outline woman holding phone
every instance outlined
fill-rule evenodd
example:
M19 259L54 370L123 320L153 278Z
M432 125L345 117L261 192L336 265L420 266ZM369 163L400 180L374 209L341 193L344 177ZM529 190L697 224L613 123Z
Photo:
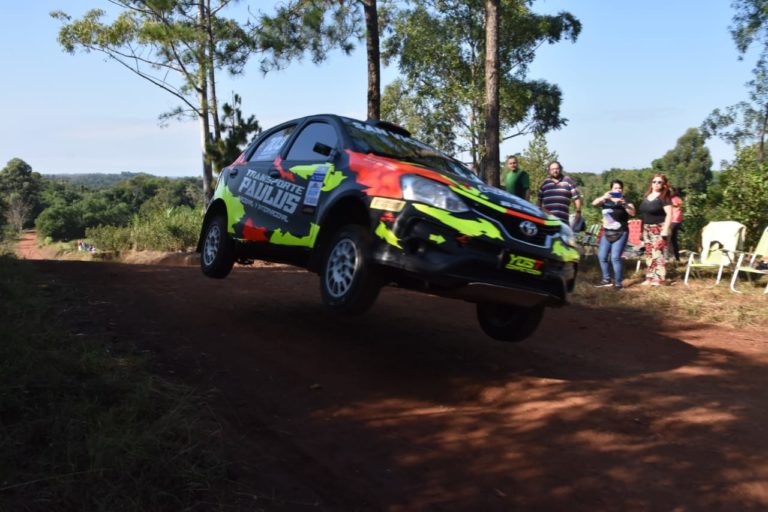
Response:
M623 264L621 257L628 239L628 225L629 217L635 215L635 208L633 204L626 201L623 196L624 186L622 180L613 180L610 185L610 190L593 201L591 205L602 208L603 220L603 234L600 240L598 256L602 274L602 279L595 287L612 287L616 290L622 290ZM613 269L614 281L611 281L610 272L611 265Z

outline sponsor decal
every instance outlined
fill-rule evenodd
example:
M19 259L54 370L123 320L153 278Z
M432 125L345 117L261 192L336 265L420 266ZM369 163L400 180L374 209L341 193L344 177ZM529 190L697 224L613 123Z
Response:
M505 268L535 275L540 275L543 273L541 269L543 265L544 261L509 253L509 261L506 263Z
M432 234L429 236L429 240L439 245L444 243L446 241L445 237L439 234Z
M303 202L304 205L316 207L319 202L320 195L326 175L328 171L328 166L318 166L310 177L309 180Z
M264 213L284 222L288 221L287 215L294 213L301 200L305 187L280 179L271 177L263 173L253 170L248 170L237 191L240 201L244 204L255 208Z
M231 235L235 233L234 227L240 219L245 216L245 211L244 206L240 200L232 194L229 188L225 186L221 190L221 199L225 202L228 218L228 231Z
M268 240L266 233L267 233L267 229L264 227L258 227L253 225L253 220L249 218L243 227L243 238L250 241L267 242Z
M481 218L475 219L465 219L457 217L445 210L414 202L413 207L423 213L437 219L446 225L465 235L474 237L481 236L501 240L503 239L499 228L486 219Z
M379 222L374 232L377 236L389 244L401 249L402 249L399 240L392 230L388 229L384 222Z
M389 211L394 212L399 212L403 209L405 205L405 201L393 199L378 197L374 197L371 203L371 208L374 209Z
M569 262L575 262L579 261L580 257L579 253L575 248L568 247L559 240L556 240L553 244L552 249L552 253L556 255L561 257L564 261Z
M310 227L310 231L308 235L300 237L287 232L284 232L280 229L276 229L269 238L270 243L277 245L297 246L306 247L314 247L315 241L320 228L319 224L311 223Z

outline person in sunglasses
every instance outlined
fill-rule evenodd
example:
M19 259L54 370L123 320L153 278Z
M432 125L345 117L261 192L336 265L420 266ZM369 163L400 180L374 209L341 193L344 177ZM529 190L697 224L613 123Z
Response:
M642 285L649 286L658 286L664 283L666 279L666 249L670 233L673 208L671 198L671 191L667 178L662 174L658 173L653 175L650 186L638 208L643 224L642 240L645 247L646 262L647 266L646 278Z

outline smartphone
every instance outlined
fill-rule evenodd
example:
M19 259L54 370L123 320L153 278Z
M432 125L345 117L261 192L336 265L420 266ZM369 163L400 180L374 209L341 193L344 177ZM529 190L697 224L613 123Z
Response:
M620 192L609 192L609 193L611 197L616 199L621 198L623 194Z

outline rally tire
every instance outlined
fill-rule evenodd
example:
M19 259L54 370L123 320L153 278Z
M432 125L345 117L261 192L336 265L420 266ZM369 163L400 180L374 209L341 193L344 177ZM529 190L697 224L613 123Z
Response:
M486 303L477 303L477 317L483 331L489 336L497 340L509 342L520 342L530 336L537 328L541 321L544 310L544 306L525 307L502 304Z
M372 243L372 236L361 225L347 225L340 228L330 236L324 250L320 272L321 295L324 304L334 312L352 315L360 314L369 309L376 300L382 284L376 268L371 262L370 254Z
M215 215L209 219L204 228L203 242L201 252L201 267L202 271L206 276L219 279L224 278L229 274L233 267L235 260L235 249L233 239L228 235L226 221L224 215Z

